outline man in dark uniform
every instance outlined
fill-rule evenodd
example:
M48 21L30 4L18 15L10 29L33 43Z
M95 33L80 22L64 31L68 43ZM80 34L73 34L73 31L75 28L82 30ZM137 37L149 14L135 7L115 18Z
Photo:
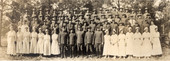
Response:
M67 49L66 45L68 42L68 35L65 29L66 28L62 28L62 30L59 34L58 38L59 40L58 39L60 47L61 51L60 49L61 53L61 58L65 58L66 56L66 47Z
M151 15L148 13L148 8L146 6L145 11L145 13L143 15L144 18L147 18L147 15Z
M70 19L69 22L67 25L67 32L70 32L71 28L74 32L74 25Z
M93 32L91 32L91 28L89 27L88 26L88 31L86 33L84 38L86 49L86 55L89 55L93 52L92 48L93 36ZM89 51L90 49L90 53ZM87 56L87 57L88 57L89 56Z
M119 15L115 15L115 17L114 21L119 24L120 20Z
M113 7L113 11L112 12L113 16L117 15L118 14L117 9L116 7Z
M140 29L142 33L144 32L144 28L147 27L149 27L149 24L147 20L143 20L142 23L142 25Z
M84 30L83 32L79 26L77 32L76 30L77 43L77 50L80 56L81 55L83 54L83 41L84 43L83 38ZM78 57L79 57L79 56L78 55Z
M91 27L91 31L94 32L96 28L95 29L96 25L95 25L93 20L90 21L92 22L88 25Z
M49 17L50 16L46 15L44 20L48 26L49 24L50 26L50 22Z
M125 27L123 23L120 23L118 27L118 31L124 30ZM118 34L120 33L119 31Z
M119 13L120 17L122 16L123 12L123 8L121 6L119 9L118 15Z
M106 19L106 15L104 14L102 14L100 20L100 22L104 22Z
M43 26L39 26L41 27L43 32L45 32L45 28L46 29L49 27L47 23L46 24L45 20Z
M112 33L114 28L117 32L118 31L118 25L119 24L115 23L115 21L112 21L111 25L110 23L111 31ZM117 33L117 34L118 34L119 33Z
M52 20L51 26L50 24L50 29L53 30L54 29L56 24L55 19L54 17Z
M102 51L102 47L104 39L104 37L103 33L100 28L99 26L97 29L97 31L95 31L94 36L94 43L96 51L96 54L98 58L101 57Z
M136 18L136 14L134 9L132 7L132 11L130 15L131 17L132 15L135 20Z
M40 8L39 17L38 15L39 20L39 22L38 20L39 25L43 25L44 24L43 21L44 23L43 19L42 10Z
M35 17L33 17L33 20L31 22L31 28L35 27L36 29L39 25L37 20L39 20Z
M74 51L75 47L76 39L76 34L75 34L73 29L70 30L69 38L69 42L70 52L70 56L73 57L74 57L74 53L75 49Z
M128 8L125 8L125 12L124 12L126 15L128 19L130 15L129 10Z
M127 14L122 14L121 23L125 24L126 25L128 21L128 19L126 15Z

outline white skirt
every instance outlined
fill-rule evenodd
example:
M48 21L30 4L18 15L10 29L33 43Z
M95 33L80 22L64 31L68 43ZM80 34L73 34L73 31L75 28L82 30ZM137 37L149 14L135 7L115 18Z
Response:
M110 49L110 55L118 56L118 52L119 48L118 50L118 44L113 44L115 45L111 45L109 49Z
M19 52L19 54L22 53L22 49L23 51L22 47L23 49L22 41L17 41L16 50L17 55Z
M142 45L141 47L142 41L143 40L137 39L133 41L133 47L134 45L133 50L133 56L137 57L141 57L142 55L141 51L142 49Z
M151 56L152 52L152 46L150 42L150 40L146 39L145 39L141 48L142 48L142 52L141 50L142 56Z
M37 45L36 47L37 43L37 40L35 39L31 39L30 49L30 53L32 53L36 54L37 52Z
M51 47L49 39L48 41L47 39L44 43L44 50L43 55L47 56L51 55Z
M51 49L51 54L56 55L60 54L60 50L59 45L57 41L53 41L55 42L52 42Z
M152 44L153 42L152 51L152 55L161 55L162 53L162 49L159 38L153 38Z
M9 39L8 41L7 50L7 54L16 55L16 49L15 42Z
M43 54L44 50L43 52L44 48L44 41L43 43L44 40L43 39L39 39L37 45L37 53L42 54Z
M126 56L126 51L125 44L124 40L120 40L119 44L119 48L117 49L119 49L119 53L118 56Z
M110 53L110 43L105 43L104 46L103 51L103 55L110 55L111 51Z
M127 43L126 50L126 54L129 55L133 55L133 49L134 51L133 46L133 39L129 39L131 38L127 39L126 38Z
M23 48L21 49L23 49L22 53L25 54L29 54L30 48L29 50L30 46L29 48L30 44L29 46L29 40L25 39L23 41Z

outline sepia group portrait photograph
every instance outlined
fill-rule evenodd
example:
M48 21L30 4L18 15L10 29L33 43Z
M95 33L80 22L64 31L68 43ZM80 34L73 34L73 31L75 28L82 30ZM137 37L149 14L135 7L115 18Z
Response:
M67 61L110 61L166 61L170 60L170 4L170 0L0 0L0 61L3 60L44 60Z

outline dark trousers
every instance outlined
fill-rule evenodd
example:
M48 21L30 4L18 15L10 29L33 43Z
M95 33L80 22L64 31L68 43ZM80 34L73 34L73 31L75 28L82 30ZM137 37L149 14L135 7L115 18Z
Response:
M65 44L61 44L60 47L61 52L61 56L62 58L66 57L66 45Z
M74 57L74 50L75 46L73 45L68 46L70 47L70 56L73 57Z
M96 43L95 46L96 52L96 54L99 58L102 54L102 44L100 43Z
M91 43L87 43L86 46L86 54L89 55L93 52L92 48L92 44ZM89 52L89 50L90 50L90 51Z
M83 43L78 43L77 46L77 50L79 55L82 55L83 53Z

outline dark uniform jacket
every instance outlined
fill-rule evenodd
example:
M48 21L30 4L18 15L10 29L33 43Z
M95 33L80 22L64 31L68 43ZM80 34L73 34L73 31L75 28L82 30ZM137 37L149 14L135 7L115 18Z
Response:
M103 32L101 31L95 31L94 36L94 43L96 44L100 43L99 44L103 43L104 37Z
M83 37L84 31L76 31L77 43L78 44L82 44L83 42Z
M75 40L76 42L75 35L76 37L75 33L70 33L69 36L69 45L75 45Z
M58 37L60 45L61 44L66 44L68 39L67 35L68 37L67 32L60 32Z
M85 42L85 44L91 44L93 41L93 32L86 32L84 40Z

